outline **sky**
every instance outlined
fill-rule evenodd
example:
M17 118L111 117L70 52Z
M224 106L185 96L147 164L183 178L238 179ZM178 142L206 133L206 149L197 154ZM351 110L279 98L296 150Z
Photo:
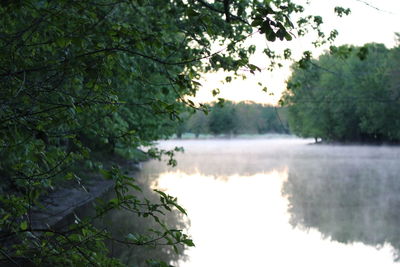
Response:
M400 0L312 0L309 6L305 6L308 14L323 16L324 28L328 33L333 29L337 29L339 34L333 45L351 44L361 46L366 43L374 42L377 43L383 43L389 48L395 46L395 32L400 32ZM211 90L218 88L221 93L217 96L229 100L237 102L242 101L253 101L258 103L271 104L276 105L285 89L286 84L285 82L290 76L290 66L292 62L286 61L283 67L270 72L266 68L268 64L267 58L261 53L267 46L273 50L277 50L288 47L292 49L293 56L299 59L303 51L308 50L312 50L314 58L324 52L329 46L316 49L311 44L313 37L309 36L294 39L289 42L285 42L277 41L273 43L267 43L262 35L254 35L247 43L257 45L257 53L251 57L251 62L264 70L254 75L248 74L246 80L238 79L226 84L219 82L226 76L230 74L221 72L206 75L204 80L201 81L202 87L193 100L201 103L214 101L217 99L212 96ZM340 6L351 9L351 15L340 18L335 15L333 11L335 6ZM269 89L265 93L258 84L260 82ZM299 0L298 3L303 2Z

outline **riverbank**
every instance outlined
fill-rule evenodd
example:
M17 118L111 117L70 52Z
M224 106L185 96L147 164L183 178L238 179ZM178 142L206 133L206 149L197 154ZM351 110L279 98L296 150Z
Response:
M377 141L376 142L356 141L327 141L321 140L319 141L310 143L310 145L323 145L342 146L391 146L396 147L400 146L400 142Z
M191 133L183 133L179 139L176 135L174 135L169 139L172 140L199 140L220 139L268 139L281 138L279 139L286 138L298 138L297 136L289 134L272 133L266 134L242 134L232 135L222 134L218 135L206 134L199 134L197 137L195 134Z
M91 202L113 188L114 184L114 180L107 180L103 178L101 174L89 173L87 178L79 183L69 183L62 186L58 186L40 199L40 205L33 207L30 217L31 223L33 229L43 229L55 225L65 219L65 218L76 210ZM133 174L141 170L141 163L137 161L118 158L111 161L105 165L115 164L122 168L126 172Z

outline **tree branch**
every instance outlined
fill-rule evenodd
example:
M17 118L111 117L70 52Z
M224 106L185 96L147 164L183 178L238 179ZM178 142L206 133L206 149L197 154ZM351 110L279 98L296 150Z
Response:
M221 14L225 14L226 18L226 20L229 24L231 18L232 19L239 21L240 21L248 25L250 25L250 23L239 17L230 13L229 10L229 0L224 0L224 11L220 10L216 8L212 5L203 0L197 0L201 5L213 11Z

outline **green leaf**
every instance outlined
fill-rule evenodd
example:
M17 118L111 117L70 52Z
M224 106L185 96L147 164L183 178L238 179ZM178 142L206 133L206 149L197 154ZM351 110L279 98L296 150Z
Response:
M133 242L138 242L140 238L140 237L137 236L137 235L130 233L125 237L130 241Z
M23 231L27 230L28 225L27 221L24 221L20 223L20 229Z
M272 31L274 30L270 30L270 31L266 33L266 37L268 41L274 42L276 40L276 36L274 32Z
M169 91L167 87L162 87L162 92L164 95L168 95L169 93Z
M176 203L172 204L182 213L186 215L187 215L187 213L185 209Z
M137 185L133 183L129 182L128 182L125 184L129 185L129 186L137 191L142 192L142 189Z
M188 18L189 17L196 17L200 15L200 13L196 11L192 8L189 8L187 11Z
M190 247L194 247L195 245L193 241L194 240L189 239L185 239L181 241L183 242L183 243Z

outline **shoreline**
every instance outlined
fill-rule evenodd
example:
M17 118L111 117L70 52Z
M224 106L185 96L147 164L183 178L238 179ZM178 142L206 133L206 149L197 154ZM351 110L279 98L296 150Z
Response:
M340 146L374 146L378 147L382 146L393 147L400 147L400 142L362 142L348 141L344 142L334 141L320 141L316 142L313 142L308 145L321 145Z
M39 205L32 208L32 212L30 216L32 229L42 229L52 227L63 221L65 219L76 210L84 206L103 195L114 186L114 181L104 179L101 175L96 173L95 175L91 174L92 178L88 178L82 185L76 183L70 186L58 188L50 192L42 198ZM137 162L130 160L129 161L123 162L120 167L126 170L131 174L141 171L141 165Z

